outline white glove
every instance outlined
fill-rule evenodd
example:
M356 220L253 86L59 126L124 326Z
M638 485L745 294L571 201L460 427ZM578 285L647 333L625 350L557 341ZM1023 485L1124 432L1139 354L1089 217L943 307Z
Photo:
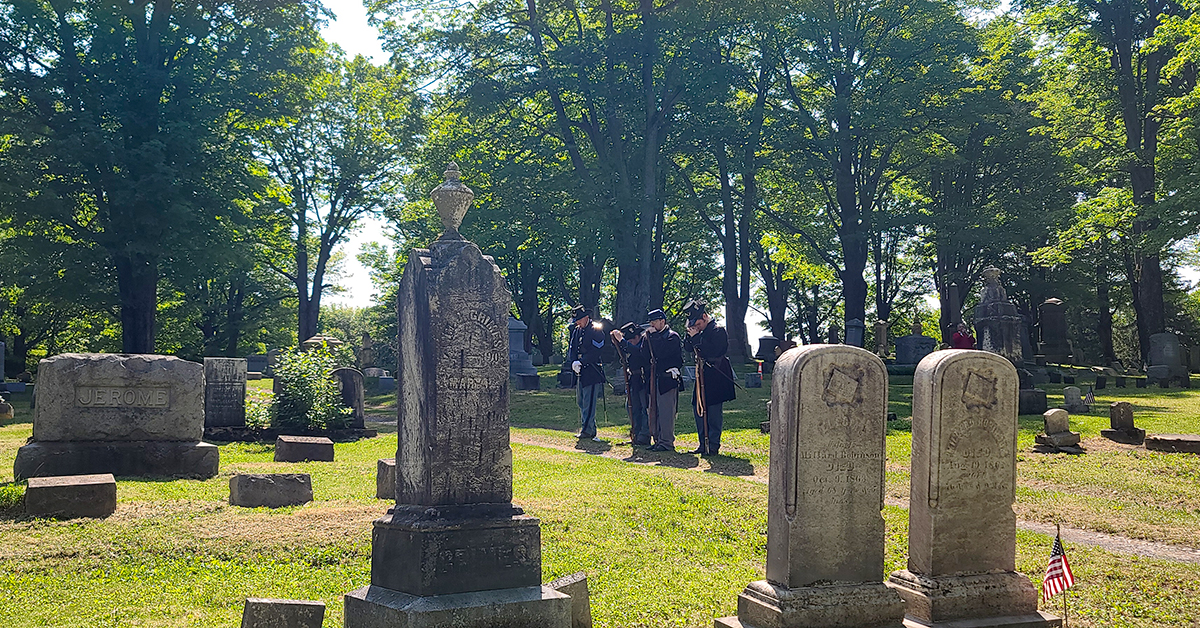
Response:
M574 361L572 364L572 369L577 375L581 373L582 365L581 361Z
M680 377L680 372L678 368L671 368L667 370L668 374L677 379Z

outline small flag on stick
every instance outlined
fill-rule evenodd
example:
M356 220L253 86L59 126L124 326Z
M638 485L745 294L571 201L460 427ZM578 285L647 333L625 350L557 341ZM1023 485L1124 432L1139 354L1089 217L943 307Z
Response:
M1089 406L1095 404L1094 388L1090 387L1089 386L1089 390L1087 394L1084 399L1084 404Z
M1061 536L1058 532L1055 539L1047 569L1042 586L1042 593L1045 600L1049 599L1073 586L1074 580L1061 540Z

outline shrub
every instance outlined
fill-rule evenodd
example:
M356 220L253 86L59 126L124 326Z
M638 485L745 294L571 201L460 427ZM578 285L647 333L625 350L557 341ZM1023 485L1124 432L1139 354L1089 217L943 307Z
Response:
M320 429L340 429L349 426L352 410L341 405L340 394L336 384L327 374L338 365L334 353L325 346L302 352L294 348L280 353L274 372L278 391L273 397L271 426L283 428Z
M246 405L246 426L252 428L265 428L271 426L272 418L273 397L272 392L257 388L249 388L247 392Z

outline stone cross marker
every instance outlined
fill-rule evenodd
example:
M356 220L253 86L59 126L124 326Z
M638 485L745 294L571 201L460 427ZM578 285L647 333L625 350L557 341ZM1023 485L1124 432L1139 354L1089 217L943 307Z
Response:
M908 618L923 626L942 626L944 622L971 620L970 626L1001 626L1044 627L1060 625L1060 619L1037 612L1037 593L1029 579L1015 570L1016 518L1012 507L1015 497L1018 379L1015 367L1000 355L983 351L952 350L933 353L919 364L914 378L908 570L893 572L888 582L905 600Z
M424 625L566 628L570 625L570 597L541 585L540 522L512 504L512 456L509 441L508 388L508 315L512 300L498 266L473 243L463 239L457 230L474 193L460 182L457 166L450 164L445 182L431 193L446 230L429 248L412 250L398 290L398 439L395 506L373 525L371 584L345 595L345 628Z
M900 627L904 612L902 600L881 581L884 565L884 523L882 519L888 379L883 361L866 350L846 345L809 345L784 353L776 364L772 389L766 580L752 582L738 598L738 617L717 619L716 627L781 628L817 626L845 626Z
M247 373L247 360L242 358L204 358L205 384L205 427L245 426L246 415L245 404Z

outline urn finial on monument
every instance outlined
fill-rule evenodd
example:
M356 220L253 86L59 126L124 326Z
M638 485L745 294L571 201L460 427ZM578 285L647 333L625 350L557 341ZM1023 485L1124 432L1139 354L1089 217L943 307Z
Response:
M460 181L461 173L456 163L450 161L444 174L444 181L431 191L431 195L445 230L439 240L464 240L458 230L466 213L474 199L474 192L467 186Z

